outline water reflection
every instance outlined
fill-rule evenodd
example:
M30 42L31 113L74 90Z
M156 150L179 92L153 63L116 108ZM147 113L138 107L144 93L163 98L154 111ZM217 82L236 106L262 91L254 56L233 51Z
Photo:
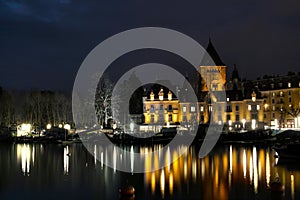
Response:
M19 144L1 145L0 169L1 173L0 184L4 191L9 188L8 182L20 188L27 184L31 195L35 187L53 188L57 185L69 189L76 198L80 199L78 192L82 190L87 191L91 195L98 195L99 199L118 199L118 187L128 183L134 185L137 191L136 199L173 199L230 199L234 198L241 199L282 199L300 199L300 169L299 165L291 169L284 165L277 165L273 150L269 147L228 145L220 146L204 158L200 159L198 155L199 147L192 147L182 156L178 158L180 148L173 151L167 150L164 154L149 154L154 150L161 149L161 145L150 147L145 146L141 147L130 146L125 147L130 154L119 155L116 149L112 151L101 145L93 145L92 155L80 144L65 146L61 145ZM115 162L112 169L102 164L108 157L116 161L120 157L120 162L127 163L132 172L137 164L141 164L148 172L143 174L123 173L116 170L117 161ZM278 176L284 188L284 193L274 195L270 190L270 186L274 181ZM141 163L137 163L133 154L136 150L150 155ZM153 167L158 165L162 159L168 164L165 168L151 172ZM94 155L98 155L101 162L95 160ZM177 160L170 164L173 159ZM21 179L18 174L25 178Z
M29 177L30 169L30 164L31 162L34 163L34 148L32 151L32 155L31 153L31 149L29 145L30 144L18 144L17 147L17 158L18 160L21 164L21 169L24 175L28 175Z
M64 146L63 159L64 157L63 161L64 169L64 174L67 175L68 175L69 171L69 157L70 155L69 148L67 145L65 148Z

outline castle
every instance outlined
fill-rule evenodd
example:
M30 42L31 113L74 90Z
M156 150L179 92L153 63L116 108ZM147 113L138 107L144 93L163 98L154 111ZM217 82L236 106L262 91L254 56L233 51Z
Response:
M222 61L210 39L206 50L207 52L198 68L200 74L198 82L201 84L201 89L197 91L198 103L180 102L175 93L180 96L187 89L184 83L178 90L173 92L163 87L158 91L151 91L150 95L145 95L143 99L143 106L144 124L149 126L154 125L165 125L169 126L181 124L192 128L194 123L203 124L209 123L223 125L230 131L253 130L271 128L300 128L300 122L299 104L300 94L300 75L290 73L288 76L278 77L272 77L266 76L261 80L242 81L235 65L230 79L226 79L226 66ZM226 96L222 99L215 98L213 94L223 91ZM214 65L207 61L212 58Z

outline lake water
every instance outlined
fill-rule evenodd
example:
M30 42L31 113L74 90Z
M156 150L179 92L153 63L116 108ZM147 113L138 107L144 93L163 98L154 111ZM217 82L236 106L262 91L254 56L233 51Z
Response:
M193 146L181 157L177 161L163 169L153 172L136 174L121 172L106 166L94 158L85 148L82 144L73 144L66 146L58 144L14 144L0 143L0 150L1 154L0 161L0 199L125 199L119 195L118 188L128 184L135 186L135 196L127 199L300 199L300 167L296 164L281 164L280 159L274 158L274 151L269 147L237 145L218 145L209 155L202 159L198 157L198 147ZM278 176L284 188L284 193L275 193L270 191L269 186L274 180ZM147 147L135 147L142 151ZM171 156L176 156L177 152L170 152ZM102 151L98 145L98 151Z

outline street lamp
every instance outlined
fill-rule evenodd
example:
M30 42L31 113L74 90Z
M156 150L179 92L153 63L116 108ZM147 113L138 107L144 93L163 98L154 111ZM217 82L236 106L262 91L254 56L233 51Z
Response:
M67 133L71 128L70 124L66 124L64 125L65 133L65 140L66 142L66 137Z
M51 129L52 125L51 124L47 124L46 127L46 129L49 129L47 130Z
M246 118L245 120L244 118L242 119L243 129L245 129Z

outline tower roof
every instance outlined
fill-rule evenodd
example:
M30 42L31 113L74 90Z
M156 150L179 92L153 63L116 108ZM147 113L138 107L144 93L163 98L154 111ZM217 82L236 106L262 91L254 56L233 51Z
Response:
M239 80L240 80L239 74L237 68L235 64L234 63L234 68L232 74L232 80L236 79Z
M207 48L206 47L206 52L201 63L201 66L208 66L212 65L211 61L213 61L216 66L225 66L216 50L211 41L211 38L209 38L209 42ZM210 55L210 59L209 57Z

